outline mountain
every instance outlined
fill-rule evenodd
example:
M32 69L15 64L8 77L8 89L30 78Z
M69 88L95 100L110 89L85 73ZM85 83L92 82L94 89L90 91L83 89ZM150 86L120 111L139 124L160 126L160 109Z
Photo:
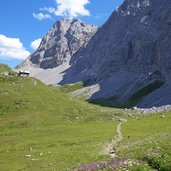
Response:
M106 23L99 29L86 46L82 48L79 52L74 55L71 61L72 65L66 72L64 79L61 83L72 83L78 81L89 80L90 85L92 85L89 97L90 100L95 99L108 98L115 97L119 103L131 103L136 104L138 101L140 107L149 107L171 104L171 84L170 80L171 76L171 0L125 0L123 4L117 9L113 13Z
M166 105L171 104L171 80L170 82L171 74L171 4L171 0L126 0L119 8L115 10L106 23L85 40L76 51L76 53L70 53L73 55L68 55L67 50L62 51L63 56L52 48L45 53L44 49L42 49L43 41L35 54L34 54L27 60L37 66L46 69L36 73L35 76L47 83L52 83L65 84L74 83L80 81L84 81L89 87L76 92L76 94L87 94L87 99L92 100L96 99L100 100L113 98L117 104L121 104L127 106L132 106L136 105L140 107L148 107ZM63 65L63 62L69 58L69 65ZM65 42L59 40L59 46L65 45ZM44 54L48 54L47 57L41 57L41 52ZM45 75L52 79L43 80L45 79ZM48 69L60 65L52 70ZM56 79L59 74L60 72L60 79ZM67 43L66 47L70 47ZM39 56L35 56L38 52Z
M66 69L70 67L69 63L72 57L81 47L86 45L91 37L92 37L97 30L98 29L97 27L93 25L89 25L85 23L79 19L72 19L74 20L67 19L63 19L61 20L56 22L53 26L45 36L40 44L40 45L36 51L20 64L15 68L18 70L28 70L32 73L30 75L39 79L45 83L48 84L56 84L62 81L64 73L63 73Z
M165 75L169 73L167 71L171 69L168 63L171 59L170 58L170 39L171 31L170 33L171 25L171 1L167 0L162 1L162 0L157 1L153 0L125 0L121 7L114 11L112 15L102 28L101 27L85 48L84 48L72 58L74 65L74 70L76 74L81 71L89 69L90 75L104 77L110 73L114 73L119 70L124 70L135 71L140 73L145 71L148 72L153 72L157 70L161 71ZM73 61L77 61L76 63Z
M42 40L37 50L21 64L16 67L21 68L29 65L45 69L52 68L54 68L70 60L73 55L84 45L85 45L95 32L96 32L97 28L96 26L86 24L79 19L72 19L74 20L67 19L63 19L61 20L56 22Z

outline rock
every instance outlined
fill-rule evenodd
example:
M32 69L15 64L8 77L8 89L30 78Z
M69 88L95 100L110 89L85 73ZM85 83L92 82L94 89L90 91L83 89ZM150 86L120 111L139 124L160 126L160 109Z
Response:
M33 159L35 158L31 159L33 161L37 161L39 159Z
M39 156L43 156L43 153L40 153Z
M134 110L135 110L139 109L136 107L131 108Z
M30 155L25 155L25 157L30 158L32 156Z
M151 113L157 113L165 111L167 111L171 110L171 105L167 105L165 106L158 107L146 108L137 108L136 111L142 113L140 114ZM163 114L160 116L165 116Z
M108 153L113 154L115 153L115 150L112 150Z
M31 148L30 146L29 151L32 151L32 147Z
M127 120L122 118L118 120L120 121L118 122L126 122Z
M74 20L67 19L63 19L61 20L56 22L42 40L37 50L23 62L19 65L16 67L19 69L30 66L34 66L46 69L49 68L54 68L62 64L67 61L69 61L74 54L83 46L86 44L96 31L97 27L93 25L89 25L84 23L84 22L79 19L72 19Z

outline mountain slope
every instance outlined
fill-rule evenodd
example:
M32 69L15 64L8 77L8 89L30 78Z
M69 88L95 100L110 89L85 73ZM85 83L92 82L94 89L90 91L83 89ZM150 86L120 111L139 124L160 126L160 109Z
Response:
M157 70L162 70L164 75L170 69L169 65L166 65L170 59L170 53L168 53L170 49L170 31L171 13L170 15L171 7L171 2L168 0L160 0L156 2L155 0L145 0L141 1L137 0L126 0L112 15L106 23L98 31L88 44L83 50L76 54L72 60L74 64L75 73L77 74L81 71L83 71L88 68L91 76L91 74L95 77L105 77L105 75L113 72L114 73L119 70L125 69L132 72L136 71L137 73L146 72L153 72ZM78 61L75 63L76 59Z
M118 102L125 103L131 99L135 94L155 85L154 88L142 93L142 97L135 100L136 101L142 100L139 106L144 106L146 107L156 105L158 106L163 105L170 104L171 96L169 93L171 85L170 81L171 73L171 29L171 0L125 0L123 4L117 9L113 13L109 19L96 33L89 42L86 47L84 47L76 54L74 56L71 61L72 65L66 72L61 84L68 83L72 83L77 81L90 80L90 84L94 85L98 84L100 86L99 91L89 93L92 95L88 99L107 98L112 96L116 96ZM142 98L147 95L151 95L144 100ZM160 91L160 97L154 92L157 92ZM149 101L149 98L154 100Z

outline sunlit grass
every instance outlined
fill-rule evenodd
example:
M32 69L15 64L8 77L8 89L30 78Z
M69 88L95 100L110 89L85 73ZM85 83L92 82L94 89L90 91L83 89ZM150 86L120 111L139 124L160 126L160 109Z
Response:
M110 156L102 153L110 139L115 137L119 118L125 118L128 120L122 124L121 131L123 135L123 140L114 147L118 156L122 159L130 159L139 161L139 166L134 166L126 169L131 170L152 170L156 169L166 171L171 171L171 112L141 115L134 114L129 117L126 115L126 111L93 105L83 101L69 97L67 93L77 89L82 88L80 84L69 86L65 86L63 91L58 87L46 86L37 79L13 76L4 77L0 75L0 170L5 171L48 171L73 170L81 165L103 160L110 160Z

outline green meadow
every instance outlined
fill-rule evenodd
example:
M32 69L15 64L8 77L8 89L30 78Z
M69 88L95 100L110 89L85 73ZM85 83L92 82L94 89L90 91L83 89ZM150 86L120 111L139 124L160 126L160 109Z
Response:
M148 166L152 167L148 170L155 170L170 171L171 169L171 112L164 112L166 113L147 114L140 117L141 116L134 116L128 120L129 121L122 125L123 140L121 146L118 146L117 150L118 154L118 155L123 156L130 159L137 159L140 161L145 163L145 165L141 166L140 164L139 168L142 170L146 170ZM161 117L164 115L166 117Z
M115 138L116 130L120 118L125 118L128 120L122 124L121 130L123 138L122 141L115 146L116 153L120 158L138 160L138 165L129 167L124 169L131 170L156 170L171 171L171 112L152 114L140 115L132 113L131 117L127 115L126 110L111 108L90 104L90 103L69 97L68 93L80 88L84 85L79 83L71 86L67 85L60 87L47 86L35 78L28 77L8 76L6 77L1 75L0 78L0 171L7 171L71 171L82 165L111 159L111 156L103 153L111 139ZM0 65L0 72L11 69L6 66ZM163 119L161 115L165 116ZM109 167L107 170L111 170Z

